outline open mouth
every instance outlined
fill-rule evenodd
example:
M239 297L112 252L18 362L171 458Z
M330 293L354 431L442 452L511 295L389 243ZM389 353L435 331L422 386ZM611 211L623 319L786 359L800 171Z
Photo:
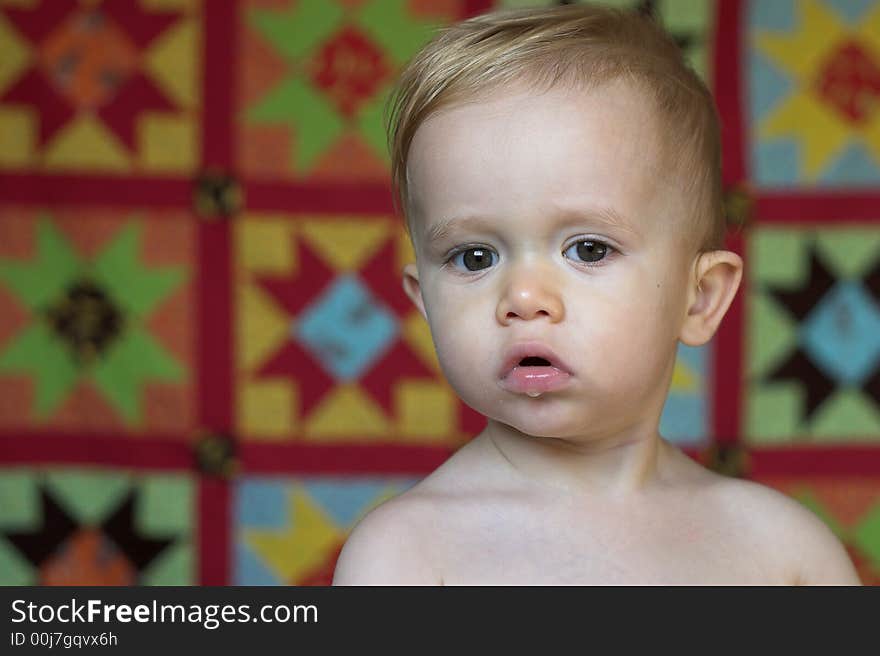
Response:
M541 357L529 356L519 361L519 366L524 367L531 367L552 366L552 364L547 360Z
M565 369L561 361L551 360L545 357L534 355L528 355L517 360L508 360L505 366L506 372L501 378L500 383L503 389L512 392L537 397L546 392L552 392L560 390L571 384L572 375ZM550 349L536 349L539 353Z
M531 342L521 342L507 348L497 374L499 380L503 380L512 376L524 379L535 380L539 379L546 380L553 376L563 377L567 379L574 375L558 354L549 347L538 341Z

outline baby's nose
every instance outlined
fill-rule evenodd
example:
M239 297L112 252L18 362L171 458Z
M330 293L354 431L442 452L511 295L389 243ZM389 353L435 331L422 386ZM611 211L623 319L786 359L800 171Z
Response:
M559 291L553 288L549 281L537 276L528 276L511 280L499 301L496 313L497 320L505 325L516 319L529 320L546 316L552 323L560 322L564 317L564 306Z

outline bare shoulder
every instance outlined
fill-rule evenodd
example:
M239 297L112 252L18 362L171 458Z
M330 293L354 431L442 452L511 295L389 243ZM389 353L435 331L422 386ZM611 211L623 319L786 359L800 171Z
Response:
M444 537L472 496L475 478L485 480L487 475L482 447L472 441L464 446L437 469L406 492L380 505L363 517L353 530L340 553L333 579L333 585L438 585L443 583L440 565L444 554Z
M418 490L412 489L380 505L365 515L352 530L339 556L334 574L333 585L435 585L441 582L433 569L430 556L426 548L429 541L425 532L425 509L428 502Z
M792 498L772 488L747 480L720 477L715 487L715 498L725 516L751 541L754 548L764 550L773 557L786 582L798 585L860 585L860 580L844 547L824 522L810 510Z

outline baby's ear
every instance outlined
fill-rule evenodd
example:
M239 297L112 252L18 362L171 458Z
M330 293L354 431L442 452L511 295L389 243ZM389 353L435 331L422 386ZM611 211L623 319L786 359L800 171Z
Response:
M712 338L729 307L739 287L743 271L743 263L741 257L732 251L722 250L703 252L696 261L694 278L688 291L688 310L679 337L682 342L690 346L700 346L706 343Z
M427 316L421 292L418 269L415 263L409 263L404 266L403 271L402 282L404 291L427 321Z

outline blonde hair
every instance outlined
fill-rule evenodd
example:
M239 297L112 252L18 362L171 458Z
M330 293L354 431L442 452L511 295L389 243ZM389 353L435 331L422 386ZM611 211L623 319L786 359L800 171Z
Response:
M478 16L443 28L403 69L384 107L396 211L402 207L410 237L412 214L406 165L410 146L419 125L440 109L475 99L515 82L525 82L537 91L563 86L589 90L619 77L632 81L653 100L661 125L665 127L666 155L678 170L683 192L691 199L684 230L702 252L722 247L726 230L722 205L720 140L718 118L710 91L684 60L680 49L656 22L635 12L591 5L570 5L547 8L500 10Z

